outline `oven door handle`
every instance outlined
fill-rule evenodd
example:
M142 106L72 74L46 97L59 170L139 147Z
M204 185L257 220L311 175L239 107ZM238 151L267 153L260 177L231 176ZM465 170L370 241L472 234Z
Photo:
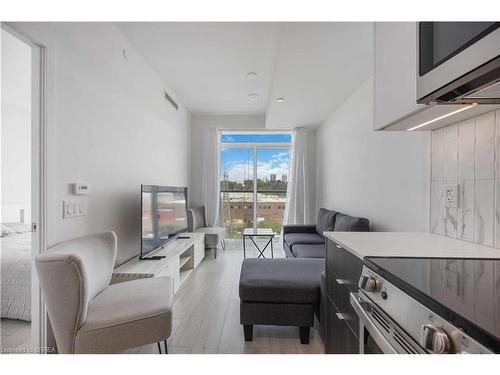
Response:
M364 333L362 330L365 328L382 351L385 354L395 354L399 353L396 350L383 335L376 326L374 322L370 318L362 306L361 307L360 298L357 293L350 293L350 303L354 309L360 320L360 340L363 340ZM364 343L360 341L360 345L364 345Z

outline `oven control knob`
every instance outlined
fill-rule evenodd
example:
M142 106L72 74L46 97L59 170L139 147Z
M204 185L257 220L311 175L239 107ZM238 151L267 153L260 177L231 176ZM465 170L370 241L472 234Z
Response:
M360 279L358 286L362 289L368 292L374 292L379 288L381 284L380 280L372 276L362 276Z
M427 350L433 353L437 354L441 354L450 353L451 347L451 343L450 339L448 335L443 329L436 327L432 325L423 325L421 335L421 345Z

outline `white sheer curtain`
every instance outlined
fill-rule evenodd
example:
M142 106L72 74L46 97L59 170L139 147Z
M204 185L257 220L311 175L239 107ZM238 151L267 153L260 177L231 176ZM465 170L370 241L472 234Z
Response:
M296 128L293 133L293 140L294 146L290 168L290 176L287 191L287 197L288 201L285 211L284 224L309 224L311 221L312 199L315 182L315 178L310 167L309 150L306 130L302 128Z
M203 204L205 208L205 218L207 226L213 227L218 225L219 218L220 196L220 141L219 143L220 133L214 128L208 129L208 136L205 145L203 167L203 184L202 188L203 194Z

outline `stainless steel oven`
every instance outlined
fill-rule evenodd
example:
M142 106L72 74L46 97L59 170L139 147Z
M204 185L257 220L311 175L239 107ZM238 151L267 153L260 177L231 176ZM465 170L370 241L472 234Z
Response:
M445 103L464 104L468 103L491 104L498 103L498 86L492 89L490 87L500 80L500 22L419 22L418 27L417 56L418 69L417 74L417 97L419 103Z
M360 354L397 354L399 353L410 354L424 353L423 349L401 330L396 323L386 314L361 293L351 293L350 302L359 318L359 348Z
M467 334L463 330L419 302L409 294L398 288L365 265L363 269L359 283L359 292L350 294L350 302L359 319L359 337L360 353L417 354L434 353L438 354L453 353L492 353L489 349Z

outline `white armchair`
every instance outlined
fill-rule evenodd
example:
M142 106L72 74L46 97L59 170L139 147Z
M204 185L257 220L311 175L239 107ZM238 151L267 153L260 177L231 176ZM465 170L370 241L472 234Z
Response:
M56 340L59 353L112 353L156 342L161 352L160 342L164 341L167 354L167 340L172 330L173 283L170 277L147 278L110 285L117 249L117 240L114 232L107 232L78 238L58 244L36 257L35 263L41 286L46 302L48 313Z
M205 246L214 248L214 257L217 257L217 250L220 245L225 250L225 235L226 229L223 227L207 227L205 219L205 211L204 207L197 207L188 209L188 228L189 232L200 232L205 233Z

